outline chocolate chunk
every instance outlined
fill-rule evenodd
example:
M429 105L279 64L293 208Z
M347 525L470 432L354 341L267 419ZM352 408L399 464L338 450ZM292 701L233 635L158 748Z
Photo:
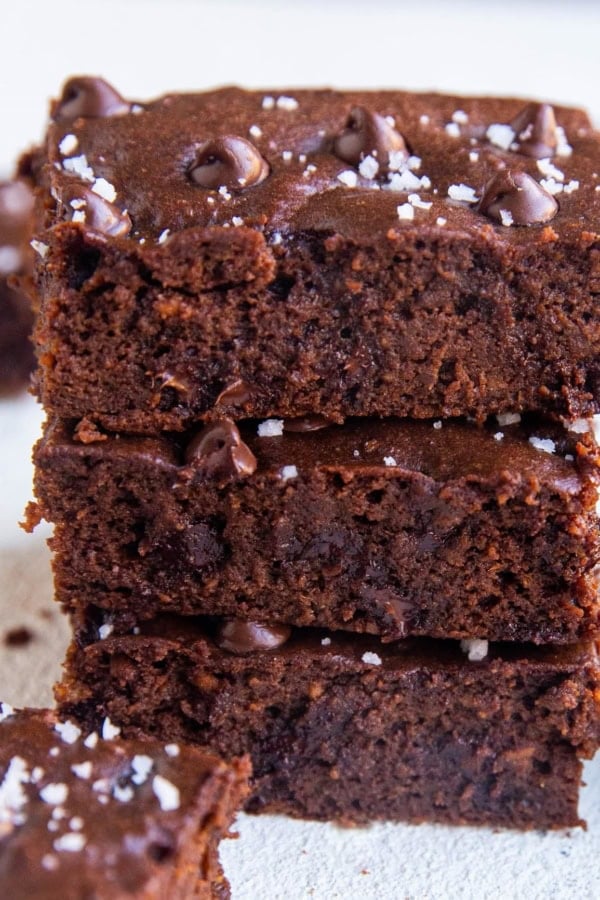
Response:
M320 415L308 415L300 417L291 418L284 420L284 431L295 433L302 433L320 430L328 427L333 424L332 420Z
M402 159L407 159L409 155L404 138L385 118L362 107L355 107L351 112L344 128L334 141L334 154L346 162L356 166L368 155L374 156L379 164L379 173L385 173L389 167L390 159L390 154L400 155Z
M195 183L206 188L217 189L222 186L235 190L256 185L264 180L269 173L268 165L254 145L245 139L237 136L223 136L206 142L200 147L195 160L189 171L189 177Z
M487 184L477 208L479 212L504 225L531 225L550 221L556 215L558 205L554 197L529 175L523 172L501 171Z
M241 406L250 400L253 393L251 385L241 379L237 379L223 389L216 399L216 405Z
M241 439L238 428L231 420L223 418L211 423L192 439L186 450L186 461L210 477L250 475L256 470L257 462L255 456L248 447Z
M63 184L60 193L62 203L71 218L73 213L81 211L85 216L84 222L92 229L114 237L125 236L131 231L132 223L128 214L96 193L88 187L76 181Z
M556 153L557 141L556 121L553 107L548 104L530 103L509 124L516 134L515 142L518 146L518 152L536 159L551 157Z
M218 646L227 651L239 655L251 653L258 650L264 650L275 649L283 645L289 638L291 634L291 627L286 625L276 625L268 626L255 622L230 619L220 624L215 640Z
M52 118L58 121L65 121L75 119L79 117L91 117L96 118L123 115L130 111L131 105L107 82L103 79L98 77L75 77L70 79L65 83L61 98L53 104L51 112Z

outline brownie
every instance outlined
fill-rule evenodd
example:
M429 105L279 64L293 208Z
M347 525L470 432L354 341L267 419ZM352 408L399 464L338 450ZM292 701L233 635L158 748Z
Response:
M218 841L226 834L234 812L247 792L248 762L237 759L228 764L202 751L172 743L119 739L119 730L107 718L99 724L102 737L95 731L84 733L73 721L60 719L50 710L14 710L5 704L0 704L0 878L3 896L15 900L61 900L149 898L229 898L229 887L218 862Z
M71 79L53 106L46 140L21 166L41 191L38 213L40 317L35 337L40 361L39 394L50 415L90 420L111 429L142 433L184 429L191 423L213 417L292 417L320 413L336 421L366 415L430 418L529 410L570 418L600 411L599 240L595 230L600 217L600 140L583 111L512 99L459 97L428 93L303 90L273 93L227 88L189 95L171 94L149 103L130 103L99 78Z
M159 617L130 636L111 637L87 646L71 646L65 679L56 692L63 715L74 716L90 729L108 715L128 735L152 734L160 740L195 742L227 757L250 753L254 775L247 810L353 823L382 819L489 825L516 828L555 828L582 824L576 809L582 758L592 755L599 741L600 670L594 644L548 647L409 639L384 645L371 636L255 624L234 620L206 620Z
M599 584L600 538L597 511L597 448L583 421L574 425L578 432L529 420L480 428L462 421L349 420L341 427L314 418L239 424L224 419L185 435L150 437L114 436L61 422L51 424L35 452L37 513L55 524L53 546L57 598L70 612L88 606L88 621L121 632L160 612L230 615L268 623L279 622L378 633L388 640L410 635L568 643L600 634Z
M34 352L30 337L33 326L33 312L30 301L23 288L18 283L19 275L22 282L31 273L33 252L29 244L32 233L33 196L24 181L0 182L0 395L12 393L24 387L27 383L34 366Z

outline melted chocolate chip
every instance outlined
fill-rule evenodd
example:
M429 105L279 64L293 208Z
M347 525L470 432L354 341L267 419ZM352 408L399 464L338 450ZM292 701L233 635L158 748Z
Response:
M247 403L251 398L253 393L252 388L248 383L241 379L237 379L223 389L216 399L216 405L238 406Z
M51 112L52 118L58 121L72 120L81 117L92 117L99 118L127 114L132 106L107 82L103 79L98 77L73 77L66 82L60 99L54 103Z
M385 118L362 107L355 107L351 112L344 128L334 141L334 152L338 157L346 162L356 166L368 155L374 156L379 164L379 173L385 173L389 166L391 153L400 154L402 158L407 159L409 155L404 138Z
M509 124L516 134L515 141L518 147L518 152L524 155L538 159L554 156L557 145L557 136L555 114L552 106L548 104L541 104L533 103L527 105Z
M63 185L61 189L61 201L71 219L74 212L81 211L85 216L84 223L92 229L114 237L125 236L131 231L132 223L128 214L96 193L88 187L79 182L73 181Z
M477 208L479 212L502 224L529 225L548 222L556 215L559 206L553 196L528 174L521 172L500 171L487 185Z
M261 650L271 650L280 647L289 639L291 632L290 626L284 625L273 625L269 626L255 622L232 619L221 623L216 634L215 641L220 648L232 653L242 655Z
M284 431L295 433L302 433L320 430L330 426L334 423L325 417L318 415L308 415L303 417L292 418L284 420Z
M223 418L208 425L192 439L186 450L186 461L210 477L225 477L250 475L256 470L257 462L255 457L249 448L241 439L239 431L236 426L231 420Z
M217 189L221 187L236 190L256 185L263 181L269 173L268 165L254 145L245 139L237 136L224 136L207 141L201 146L189 171L189 177L194 183L206 188Z

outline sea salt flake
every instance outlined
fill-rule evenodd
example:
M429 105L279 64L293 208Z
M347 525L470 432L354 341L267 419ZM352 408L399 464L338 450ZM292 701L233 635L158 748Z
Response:
M275 106L275 101L274 97L270 96L266 96L262 98L262 108L266 110L272 110Z
M62 156L69 156L77 149L79 142L77 136L71 133L64 136L59 144L59 150Z
M310 165L307 165L303 172L303 177L307 178L311 176L313 173L317 171L317 167L313 164L308 164Z
M85 747L89 749L94 749L98 742L99 738L97 732L92 732L87 736L83 742Z
M283 429L284 423L283 419L268 419L258 424L258 437L268 437L281 436L283 433Z
M470 203L476 203L477 199L474 188L473 188L462 183L457 185L455 184L449 186L448 191L448 196L452 199L458 201Z
M532 435L529 439L529 443L537 450L551 454L555 453L556 447L554 440L541 438Z
M404 192L414 192L427 185L423 184L423 179L417 176L406 168L403 171L390 174L387 185L385 185L385 189L393 191Z
M553 178L547 178L545 179L541 179L540 183L543 188L553 195L559 194L562 192L564 187L562 183L558 182Z
M36 239L31 239L30 244L34 251L43 259L45 258L49 249L49 245L43 242Z
M107 639L113 632L114 628L113 624L109 623L105 623L99 627L98 631L99 639L103 640Z
M168 811L178 809L180 805L180 793L178 788L165 778L159 775L155 775L152 782L152 789L159 802L160 806L163 811Z
M121 731L120 727L113 725L113 724L108 716L104 719L101 732L103 740L111 740L119 736Z
M464 111L459 109L454 112L451 117L453 122L460 124L466 124L469 119L468 115Z
M294 465L287 465L282 468L280 473L282 480L286 481L298 477L298 468Z
M47 830L52 831L50 832L55 832L59 831L60 827L60 823L54 820L50 820L47 824Z
M83 829L84 824L84 820L79 816L75 816L70 819L69 824L69 828L73 831L79 831Z
M41 766L37 766L33 768L31 774L30 779L32 783L36 784L40 781L44 774L44 770Z
M412 155L407 159L406 164L407 168L412 171L417 171L421 168L422 162L422 158L416 155Z
M55 840L53 846L56 851L77 852L81 851L84 847L86 843L85 836L78 832L68 832Z
M42 856L41 861L42 867L48 871L54 871L59 867L59 861L55 854L47 853Z
M468 661L481 661L488 655L489 643L487 640L477 639L466 639L460 641L461 650L468 655Z
M63 161L63 169L79 176L82 180L92 182L95 180L95 175L93 169L89 166L86 155L82 153L82 155L68 158Z
M570 431L576 433L588 433L591 429L591 424L589 420L584 418L578 418L568 423L567 428Z
M555 166L550 158L543 158L536 161L536 164L538 169L542 175L553 178L561 182L565 181L565 176L563 172Z
M85 208L87 205L87 201L82 198L75 198L70 201L69 205L70 205L72 209L77 210Z
M49 783L43 788L39 792L42 800L46 803L56 806L65 802L68 795L68 788L66 784L62 783Z
M572 155L572 148L568 141L563 127L557 125L556 130L557 144L556 151L556 155L560 157L568 157Z
M287 111L293 111L297 109L299 105L297 99L287 96L283 95L278 97L276 103L277 108Z
M490 143L504 150L508 150L513 142L516 136L515 132L510 125L504 124L499 124L495 123L490 125L486 132L486 136Z
M379 164L373 155L367 155L360 163L358 168L361 176L367 179L374 179L379 170Z
M109 793L110 789L110 783L108 778L102 778L95 780L92 784L92 790L96 793L101 793L105 794Z
M377 666L382 665L382 661L381 657L377 654L373 652L364 652L361 658L364 663Z
M103 178L96 178L92 187L92 191L96 194L109 202L114 202L117 196L116 190L112 184Z
M479 161L479 152L477 151L470 151L469 154L469 158L470 162L475 163Z
M164 746L164 750L167 755L172 758L179 756L180 752L179 745L175 743L170 743Z
M235 227L239 227L244 225L244 219L238 216L233 216L232 219L232 223Z
M5 702L0 702L0 722L4 721L7 718L14 715L14 708L9 704Z
M405 203L397 206L397 210L398 218L402 220L409 220L409 221L414 219L414 207L409 203Z
M116 784L113 789L113 795L116 800L120 802L125 803L129 802L133 799L134 795L134 791L131 785L126 785L122 787Z
M27 796L22 786L29 782L29 773L26 761L21 757L15 754L10 761L0 786L0 823L5 822L16 824L23 821L18 815L27 802Z
M282 152L282 158L285 162L289 162L293 159L293 154L291 150L286 150Z
M64 743L69 744L75 743L81 735L81 729L71 721L67 721L63 723L59 722L54 726L54 730L58 733Z
M345 170L337 175L337 179L346 186L350 188L356 187L358 178L357 177L357 173L351 170Z
M496 441L502 441L504 437L504 433L500 431L499 431L493 434L493 436Z
M331 638L327 637L325 637L321 639L321 645L324 646L330 646L331 644Z
M408 202L415 208L426 210L429 210L433 204L431 202L423 201L418 193L410 193L407 198Z
M393 467L397 466L397 463L395 458L391 456L385 456L383 459L384 463L386 467Z
M77 223L84 223L86 220L86 214L85 210L81 209L82 210L75 210L72 215L71 221Z
M452 122L445 125L445 132L450 136L456 138L460 137L460 127L456 122Z
M157 239L157 243L160 244L164 244L167 240L169 236L170 232L170 228L165 228L160 234Z
M71 770L77 777L82 779L87 780L91 777L92 771L92 761L84 761L84 762L72 765Z
M430 120L429 116L425 114L422 114L419 119L420 124L425 125L429 124Z
M436 224L439 226L443 226L447 224L447 219L443 217L438 217L436 220Z
M504 209L500 209L500 213L501 223L503 226L508 227L513 226L514 222L512 213L508 210Z
M231 193L230 193L225 185L221 185L218 189L218 192L221 197L226 201L232 200L231 199Z
M254 138L258 138L262 136L262 131L258 125L254 124L250 126L249 130L249 134Z
M149 756L144 754L136 754L133 758L131 763L133 772L131 779L134 784L139 785L143 784L147 779L154 765L153 759Z
M443 428L443 424L441 420L437 420L433 422L433 427L435 430L439 430Z
M565 194L569 194L579 189L581 183L577 180L571 180L564 186L563 191Z
M509 425L516 424L520 423L521 419L520 413L516 413L508 412L509 413L498 414L496 417L498 423L500 427L504 427Z
M63 820L66 816L66 810L61 806L56 806L53 810L51 814L52 819L58 821Z

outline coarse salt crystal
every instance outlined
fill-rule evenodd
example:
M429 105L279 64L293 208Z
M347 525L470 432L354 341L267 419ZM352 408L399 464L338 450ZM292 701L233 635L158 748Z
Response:
M282 236L280 232L274 232L272 236L270 241L272 245L277 245L282 243Z
M284 423L282 419L268 419L258 424L258 437L268 437L281 436L283 433L283 427Z
M357 173L351 170L344 170L337 175L337 179L346 186L350 188L356 187L357 183Z
M361 658L364 663L377 666L382 665L382 661L381 657L377 654L373 652L364 652Z
M92 187L92 191L109 202L113 203L117 196L116 190L112 184L103 178L96 178Z
M460 124L466 124L469 118L467 114L462 110L459 109L454 112L451 117L453 122Z
M113 725L113 724L108 716L104 719L101 732L103 740L111 740L115 738L119 735L121 731L120 727Z
M394 457L390 456L385 456L383 459L384 463L386 467L393 467L397 466L397 463Z
M473 188L462 183L457 185L455 184L449 186L448 191L448 196L453 200L471 203L476 203L477 199L474 188Z
M469 161L475 163L479 161L479 152L477 151L470 151L469 154Z
M452 122L445 125L445 131L449 136L457 138L460 137L460 130L459 126L456 122Z
M46 257L49 248L48 244L45 243L36 239L31 239L30 244L33 249L42 259Z
M435 430L439 430L443 428L442 427L443 424L441 420L437 420L433 422L433 427Z
M75 135L71 133L64 136L59 144L59 150L62 156L68 156L74 152L77 148L79 143L78 139Z
M424 125L429 124L430 120L429 116L425 114L422 114L419 119L420 124Z
M178 788L165 778L159 775L155 775L152 782L152 789L159 802L160 806L163 811L169 811L179 808L180 802L180 793Z
M297 109L299 105L297 99L287 96L283 95L278 97L276 103L277 108L287 111L293 111Z
M379 170L379 164L375 158L371 155L367 155L360 163L358 167L361 175L362 176L367 179L374 179Z
M514 222L512 213L508 210L504 209L500 209L500 213L501 223L503 226L508 227L513 226Z
M509 412L509 413L498 414L496 417L499 425L503 427L514 424L520 423L521 419L521 415L518 413L513 413Z
M545 439L534 436L529 437L529 443L536 449L550 454L554 453L556 449L556 445L554 441L550 439Z
M86 220L86 215L85 210L81 209L79 210L75 210L72 215L71 221L77 223L84 223Z
M591 424L588 419L582 418L578 418L568 423L567 428L570 431L576 433L586 433L591 430L590 426Z
M130 785L126 785L122 787L116 784L113 789L113 795L116 800L123 803L126 803L132 800L134 796L134 790Z
M108 778L100 778L92 783L92 790L96 793L108 793L110 789L110 783Z
M466 639L460 641L461 650L467 654L469 661L481 661L488 655L489 643L487 640L477 639Z
M249 130L249 134L254 138L258 138L262 136L262 131L258 125L254 124L250 126Z
M42 867L48 871L54 871L59 867L59 861L55 854L47 853L42 856L41 861Z
M229 201L231 198L231 194L228 190L226 185L221 185L218 189L219 194L225 201Z
M91 761L84 761L84 762L72 765L71 770L77 777L82 779L87 780L91 777L92 771L92 765Z
M133 772L131 779L134 784L141 785L147 780L148 776L154 765L153 759L147 755L143 754L139 754L134 756L131 763Z
M330 646L331 644L331 638L327 637L325 637L321 639L321 645L324 646Z
M14 715L14 708L9 704L5 702L0 702L0 722L4 721L7 718Z
M234 227L238 227L242 226L244 223L244 219L238 216L233 216L231 221L234 226Z
M109 623L105 623L99 627L98 631L99 639L104 640L109 637L112 633L114 629L113 624Z
M275 106L275 101L274 97L270 96L266 96L262 98L262 108L266 110L272 110Z
M425 186L423 178L417 176L406 168L400 172L394 172L389 176L388 183L384 188L388 190L402 192L416 191Z
M164 244L167 240L169 236L170 232L170 228L167 228L162 231L158 237L157 242L159 244Z
M19 821L19 813L27 801L28 797L21 786L29 782L29 772L25 760L16 754L10 761L0 786L0 822L14 822Z
M558 182L553 178L545 178L540 181L541 186L552 195L556 195L562 192L564 187L562 183Z
M282 152L282 159L286 162L290 162L292 159L293 155L292 151L288 150L286 150Z
M417 171L420 169L422 162L422 158L415 155L410 155L406 162L406 166L412 171Z
M44 770L41 766L37 766L32 769L30 781L35 784L40 781L44 774Z
M308 164L310 165L307 165L303 172L303 177L307 178L311 176L313 173L317 171L317 167L313 164Z
M62 783L50 783L40 790L40 797L44 802L55 806L64 803L68 795L68 788L66 784Z
M56 805L51 814L52 819L59 821L66 817L66 810L61 806Z
M405 203L397 206L397 210L398 218L402 220L409 220L409 221L414 219L414 207L409 203Z
M170 743L164 746L164 750L167 755L172 758L179 756L180 752L179 745L175 743Z
M95 175L93 170L89 165L85 154L82 155L68 158L63 161L63 169L77 175L82 179L86 181L93 182L95 179Z
M298 471L296 465L287 465L282 468L280 473L282 480L286 481L292 479L296 478L298 475Z
M578 180L571 180L564 186L563 191L565 194L569 194L579 189L580 184Z
M431 208L432 204L431 202L423 201L418 193L410 193L407 198L408 202L414 207L419 209L428 210Z
M53 845L55 850L59 851L78 852L82 850L87 842L85 838L80 832L68 832L55 840Z
M91 749L95 748L98 742L99 738L97 732L91 732L85 739L83 743L86 748Z
M438 217L436 220L436 224L439 226L443 226L447 223L447 219L443 217Z
M493 434L493 436L496 441L502 441L504 437L504 433L500 431L499 431Z
M69 744L75 743L81 735L81 729L71 721L67 721L63 723L59 722L54 726L54 730L58 733L64 743Z
M70 819L69 824L69 828L73 831L81 831L84 825L84 820L79 816L75 816Z
M76 210L85 208L87 205L87 201L82 198L75 198L70 201L69 205Z
M555 178L558 181L563 182L565 178L564 173L553 164L550 158L543 158L536 161L537 168L543 176Z
M513 142L516 135L511 126L506 124L491 124L486 131L486 136L490 143L504 150L508 150Z

